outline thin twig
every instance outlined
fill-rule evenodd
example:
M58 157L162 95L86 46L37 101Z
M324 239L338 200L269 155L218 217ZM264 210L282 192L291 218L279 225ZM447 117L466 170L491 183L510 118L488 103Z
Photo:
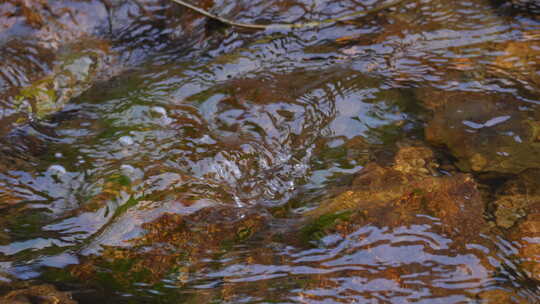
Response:
M195 11L203 15L231 26L252 29L266 30L269 29L293 29L302 28L317 27L324 24L328 24L346 20L347 19L354 17L369 15L399 4L405 0L396 0L372 9L352 13L336 18L327 19L320 21L315 21L303 23L285 24L267 24L269 25L239 23L219 16L214 14L181 0L171 0L171 1Z

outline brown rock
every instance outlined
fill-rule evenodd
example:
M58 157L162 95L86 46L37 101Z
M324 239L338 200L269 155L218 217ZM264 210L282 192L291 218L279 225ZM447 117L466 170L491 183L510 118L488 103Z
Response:
M58 291L54 286L50 285L38 285L36 286L32 286L28 288L12 291L0 298L0 303L11 304L73 304L78 303L72 299L70 293L62 292Z
M528 105L509 96L495 95L481 93L455 92L445 98L441 98L443 92L435 91L429 93L424 90L419 96L427 107L434 111L433 116L425 129L425 135L427 140L434 144L448 147L450 151L459 161L457 164L463 171L509 173L518 173L529 168L540 168L540 145L536 123L540 118L540 111L532 105Z
M529 198L525 195L506 195L498 198L494 203L497 208L495 212L496 222L497 225L503 228L509 228L513 226L519 219L526 215L525 210L528 204Z
M525 83L530 82L536 85L540 85L540 76L537 72L540 67L540 44L538 41L539 32L535 31L531 31L529 32L524 32L521 41L510 41L505 44L504 45L503 55L499 56L494 60L493 64L497 70L513 77Z
M120 71L124 62L116 51L124 58L141 57L130 55L144 49L146 54L156 44L162 45L164 40L169 40L171 46L183 41L196 41L205 35L204 18L199 14L182 14L182 7L170 1L152 0L130 1L89 0L67 1L21 0L8 0L0 2L0 137L19 125L28 122L28 116L33 115L39 118L61 109L68 101L87 89L97 80L107 79ZM186 39L193 31L198 39ZM205 8L211 6L213 1L204 1Z
M521 304L530 303L526 300L516 295L512 292L500 289L494 289L479 293L478 297L481 301L482 304L498 304L513 303L517 303Z
M203 268L205 264L202 260L222 250L223 246L228 246L248 239L263 226L265 217L259 213L233 208L208 207L188 216L169 213L164 214L154 221L141 225L146 231L145 235L131 240L123 247L106 246L99 256L91 256L82 263L71 268L71 274L81 279L98 283L95 275L105 269L113 269L118 265L129 265L129 267L123 267L121 271L110 271L111 278L121 286L130 286L133 279L139 282L154 283L159 282L165 275L169 274L174 266L188 264L181 275L188 276L191 266ZM186 281L188 277L181 277L181 281Z
M352 188L324 202L317 208L307 213L306 217L315 219L324 215L351 210L359 210L365 215L385 214L381 223L401 223L405 224L419 213L427 214L439 218L444 225L446 232L453 234L456 229L466 233L472 230L478 232L483 221L483 203L475 181L470 175L458 173L452 176L436 176L434 170L437 166L433 153L430 149L423 147L403 147L397 153L394 159L394 165L390 167L383 167L375 163L368 163L354 180Z
M517 256L519 257L519 265L531 279L540 280L540 242L538 241L540 237L540 213L529 214L526 219L513 229L510 237L517 246L518 250Z
M520 219L524 218L529 214L533 214L540 211L540 170L527 170L518 176L513 178L500 187L497 192L496 197L493 202L495 208L494 215L498 226L506 229L510 228L516 224Z

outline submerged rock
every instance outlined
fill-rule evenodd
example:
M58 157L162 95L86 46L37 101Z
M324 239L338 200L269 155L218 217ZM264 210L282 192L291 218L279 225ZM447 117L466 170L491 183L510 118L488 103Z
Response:
M157 284L168 275L186 276L180 282L188 280L195 264L198 269L204 269L205 260L211 261L210 256L224 253L228 249L251 238L264 225L265 215L253 210L245 210L234 208L209 207L189 215L165 213L154 221L143 224L142 227L146 232L143 236L127 241L125 247L104 246L104 250L98 255L90 255L82 264L72 267L71 274L76 278L95 284L105 283L112 280L118 288L128 289L134 288L133 283Z
M540 186L540 170L528 170L505 184L502 188L494 203L496 208L494 213L496 218L496 222L500 227L509 228L508 238L514 245L516 249L515 253L516 262L529 278L540 281Z
M505 228L509 228L513 226L518 220L527 215L525 209L527 208L529 199L526 195L516 194L518 195L505 195L498 198L494 203L496 206L495 216L496 218L496 224L500 227Z
M539 243L540 235L540 212L539 208L536 208L535 212L531 213L513 229L510 235L510 240L517 246L517 262L520 267L528 277L537 281L540 281L540 241Z
M381 262L379 269L365 276L406 287L406 275L430 270L433 264L432 255L459 256L460 263L447 266L458 274L487 280L495 271L485 252L467 247L477 241L485 223L483 219L484 206L475 182L469 174L442 175L437 171L438 165L433 150L420 146L403 146L396 154L390 167L371 162L355 178L350 188L333 198L322 202L320 207L309 212L298 221L274 219L256 209L223 207L208 207L188 215L165 213L155 220L142 224L145 233L118 246L103 246L99 254L81 257L82 263L71 267L69 273L86 287L108 289L139 296L138 286L158 286L164 282L174 287L163 293L169 297L178 287L188 291L195 286L208 286L208 292L184 293L180 296L207 302L217 297L235 302L235 296L240 297L247 288L254 285L265 290L274 286L275 282L259 278L265 276L285 277L288 272L296 290L305 290L305 298L313 288L330 288L337 276L345 277L358 275L356 267L345 267L337 274L333 272L305 273L300 271L317 271L317 267L326 267L327 258L322 261L302 261L302 257L293 253L298 249L306 247L305 240L321 239L330 234L340 235L343 242L351 241L350 246L344 245L344 250L355 250L363 254L353 255L356 263L369 264L372 256L385 253L387 239L373 245L377 250L372 253L371 247L356 242L369 235L357 232L362 228L377 231L371 241L381 238L403 236L418 229L430 235L427 241L419 239L412 250L418 250L426 264L419 262L409 263L409 258L386 264ZM348 259L340 262L339 255L333 258L336 263L351 263ZM430 282L431 277L423 277L421 282ZM379 258L386 259L396 252L392 252ZM317 280L301 280L307 276ZM269 297L262 290L261 297ZM473 255L474 259L463 258ZM257 244L257 249L250 248Z
M12 291L0 298L0 303L21 304L73 304L78 303L72 299L70 293L58 291L54 286L50 285L37 285L26 288Z
M413 288L412 295L419 291L412 286L431 286L443 277L436 274L439 267L452 271L452 278L460 277L460 282L489 282L498 274L491 255L494 247L481 236L489 229L484 217L484 202L477 184L471 175L462 173L442 174L437 172L438 163L432 150L425 147L407 146L400 148L390 166L381 165L374 162L368 163L358 174L349 188L336 196L321 203L319 207L307 213L308 222L301 231L305 240L317 245L317 249L323 252L325 265L341 265L345 270L338 277L354 277L359 271L362 275L362 291L369 289L368 285L373 284L377 289L403 292L404 299ZM319 290L338 290L340 297L354 299L360 292L352 294L336 279L324 274L319 280L310 283L300 297L317 300ZM463 302L472 301L477 298L487 301L497 298L513 299L513 294L477 294L472 291L463 296ZM430 287L430 296L443 298L455 295L452 291ZM443 266L438 263L451 257L460 260ZM362 272L364 265L369 265L371 260L374 267ZM425 233L430 236L425 239L419 236ZM474 257L471 261L459 257ZM333 254L337 256L334 261L330 258ZM480 252L472 248L484 248ZM439 254L445 257L438 259Z
M396 153L393 166L385 167L373 162L367 164L353 181L352 188L324 202L317 208L307 213L306 217L314 219L346 211L356 211L362 213L364 217L384 216L384 220L376 220L382 223L406 223L419 214L424 214L436 217L442 222L446 231L452 234L457 230L466 233L473 231L478 231L483 222L483 203L477 184L470 175L459 173L449 176L438 175L435 170L438 166L433 153L430 149L423 147L403 147Z
M457 83L466 79L482 85L470 91L462 90L445 90L430 88L420 88L415 91L416 96L422 103L424 107L433 113L425 129L426 139L434 144L448 147L452 155L459 160L457 164L461 170L483 173L516 174L529 168L540 168L540 110L536 104L525 98L518 98L510 91L529 92L534 96L540 81L538 72L540 57L538 38L538 30L528 29L519 32L515 39L491 43L485 47L497 55L490 56L490 65L475 66L468 58L457 58L463 62L456 63L456 70L460 71ZM483 92L497 80L502 78L501 82L508 92Z
M495 59L492 64L500 72L515 78L522 83L526 84L528 83L536 86L540 85L540 75L538 71L540 67L540 44L538 41L538 37L540 34L538 31L523 32L520 40L510 41L501 45L502 50L502 54Z
M61 110L68 101L77 96L87 89L98 79L106 73L107 63L112 60L111 52L106 42L100 41L90 41L85 44L67 47L63 55L58 56L57 60L61 63L56 66L52 74L20 89L19 94L13 98L13 102L18 109L17 114L24 113L26 117L34 117L40 119L48 115Z
M493 2L497 5L499 5L502 11L515 12L521 12L531 14L536 14L540 13L540 2L537 0L494 0Z
M90 86L92 82L110 73L113 55L110 40L99 38L97 34L107 16L105 7L98 1L80 1L76 3L55 2L51 3L39 0L23 1L9 0L0 5L0 10L7 14L0 14L0 49L0 106L0 136L4 135L16 126L25 123L34 118L41 118L61 109L71 98L75 97Z
M180 45L188 45L196 39L179 39L197 31L196 35L203 36L205 28L202 16L191 13L183 14L182 7L170 1L153 0L129 1L84 0L67 2L63 1L22 0L6 0L0 4L0 136L4 135L16 126L35 118L39 119L61 109L67 102L87 89L96 81L109 78L131 63L139 62L148 56L153 50Z
M511 303L516 303L521 304L530 303L527 300L517 295L513 292L501 289L494 289L482 292L478 296L479 300L484 304L490 304Z
M418 96L428 108L434 111L433 117L428 123L425 129L426 139L431 143L448 147L451 153L459 160L457 164L459 168L465 171L481 172L512 173L518 173L529 168L540 168L540 129L538 125L540 118L540 111L531 104L527 104L509 96L470 92L445 92L425 89L418 92Z
M536 170L527 170L518 176L510 180L500 188L494 202L495 209L494 214L496 220L496 224L500 227L505 228L510 228L521 219L526 217L536 206L540 206L540 171Z

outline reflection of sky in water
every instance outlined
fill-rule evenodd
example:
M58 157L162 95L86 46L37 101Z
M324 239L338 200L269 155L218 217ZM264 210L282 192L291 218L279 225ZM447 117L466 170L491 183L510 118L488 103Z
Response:
M301 250L290 247L278 253L283 264L245 264L231 256L223 262L223 268L209 273L200 273L195 277L205 280L212 278L233 283L252 282L282 278L297 278L313 275L318 276L321 281L320 288L307 288L294 291L305 295L315 295L327 300L338 295L348 299L359 299L385 295L396 301L435 301L444 299L444 302L467 298L467 290L471 291L493 283L493 266L483 256L486 248L476 244L469 244L469 249L456 249L454 240L433 232L428 224L397 227L391 229L372 226L365 226L346 236L328 235L321 242L328 244L321 248ZM436 289L455 290L456 295L438 295ZM209 288L215 283L209 282L199 284L194 280L195 288ZM327 289L324 282L334 282Z

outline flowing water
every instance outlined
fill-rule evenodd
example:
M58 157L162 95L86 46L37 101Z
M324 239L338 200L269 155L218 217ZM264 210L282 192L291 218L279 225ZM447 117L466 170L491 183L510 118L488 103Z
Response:
M5 292L20 283L52 284L81 303L339 303L538 303L540 299L537 205L535 170L540 169L540 73L540 24L534 8L501 6L486 0L408 0L376 14L309 29L252 31L222 26L184 10L177 11L194 19L195 34L188 35L189 25L168 23L162 7L175 7L166 1L147 1L152 10L117 12L118 19L97 31L112 42L116 57L112 74L82 87L59 109L41 116L30 113L28 121L20 121L20 98L5 98L0 103L4 126L0 127L0 276ZM339 194L356 189L354 180L370 162L392 167L395 153L408 142L434 149L439 166L433 176L455 176L465 171L477 184L482 202L473 215L459 213L447 223L445 217L416 210L408 211L406 220L391 220L397 210L378 209L380 216L358 220L363 207L323 215L313 222L312 212ZM376 7L383 1L282 0L278 1L219 0L198 3L222 15L247 23L292 23L326 19ZM11 66L0 68L2 92L31 83L30 71L47 73L55 69L42 58L47 52L31 48L32 40L9 44L11 32L0 32L4 60L11 58ZM522 195L527 202L501 206L501 200ZM481 222L474 231L459 230L473 222ZM507 206L511 216L508 224L501 215ZM14 52L15 45L27 52Z

